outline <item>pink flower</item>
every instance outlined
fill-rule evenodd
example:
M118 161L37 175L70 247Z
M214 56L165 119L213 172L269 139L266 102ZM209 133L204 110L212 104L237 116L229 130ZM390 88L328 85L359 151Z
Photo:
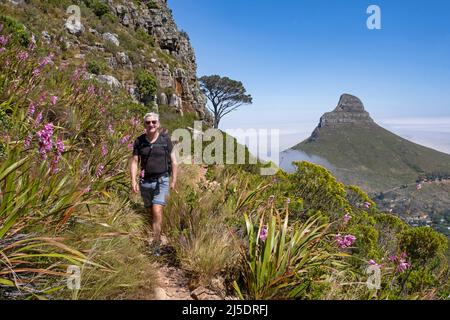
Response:
M62 154L62 151L63 153L65 149L63 141L59 138L58 137L56 144L56 150L58 154Z
M364 202L363 206L365 209L369 209L371 205L369 202Z
M2 53L6 51L6 48L2 47L1 49L0 47L0 53Z
M38 100L38 104L42 104L45 100L47 96L46 92L43 92L40 96Z
M388 260L392 262L396 262L397 260L397 256L396 255L393 255L389 256Z
M42 59L41 60L39 64L39 68L43 68L45 66L49 64L53 64L53 62L54 54L52 53L51 52L48 56Z
M260 240L265 241L268 235L268 231L267 226L263 226L261 229L260 234L259 236Z
M123 137L120 141L121 144L125 144L130 139L130 135L127 135Z
M30 133L24 141L24 148L27 149L29 148L30 144L31 144L32 136Z
M111 123L110 125L109 123L108 127L108 131L110 134L114 134L115 131L114 130Z
M127 148L129 149L127 150L132 150L133 148L133 143L129 143L131 144L128 144Z
M41 69L38 67L37 67L33 70L32 75L35 77L39 77L41 73Z
M91 95L95 94L95 87L93 85L89 85L87 89L88 94Z
M418 183L420 184L417 184L416 188L417 190L421 190L422 188L422 184Z
M54 107L56 105L58 98L57 96L52 95L50 98L51 103Z
M41 111L37 116L35 120L34 126L37 127L40 123L42 121L43 115Z
M105 165L99 165L96 171L96 177L98 178L103 174L104 166Z
M108 150L106 145L103 144L102 147L102 156L104 157L108 154Z
M27 115L31 117L32 116L33 116L35 112L36 104L32 102L31 102L28 108Z
M27 60L29 56L28 52L24 51L22 51L17 54L17 58L19 61L23 61Z
M346 213L343 218L343 222L345 226L349 221L351 219L351 215L348 213Z
M0 38L0 46L4 46L8 43L9 37L8 37L1 35Z
M106 111L104 107L103 106L99 108L101 109L99 110L101 113L105 113Z
M405 261L401 261L398 265L396 270L398 271L396 272L402 273L411 267L411 264Z
M339 234L338 233L335 237L336 244L342 249L347 248L353 245L353 244L356 240L356 237L353 235L347 235L343 236Z
M36 133L38 137L39 141L39 152L42 158L44 159L47 157L47 153L52 150L53 144L51 138L52 138L54 127L52 123L44 124L44 128Z
M141 170L140 177L143 178L144 178L145 174L145 170Z

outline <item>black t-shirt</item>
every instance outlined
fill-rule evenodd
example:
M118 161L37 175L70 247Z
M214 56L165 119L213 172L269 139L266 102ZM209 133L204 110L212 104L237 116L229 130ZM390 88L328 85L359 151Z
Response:
M169 171L170 152L172 152L173 146L168 135L159 134L158 138L154 143L150 143L147 139L145 133L135 140L133 148L133 155L139 155L141 170L145 170L145 175L144 179L147 179L157 177Z

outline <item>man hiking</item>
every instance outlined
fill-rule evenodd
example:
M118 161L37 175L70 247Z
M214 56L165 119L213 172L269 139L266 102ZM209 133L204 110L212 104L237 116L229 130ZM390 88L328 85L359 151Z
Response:
M169 189L175 189L177 176L177 163L170 138L166 132L161 132L160 128L159 115L155 113L147 113L144 118L145 133L140 136L134 141L133 154L131 161L131 174L132 192L138 193L139 189L146 209L153 219L152 226L154 235L153 252L156 256L160 256L161 228L162 224L163 208L166 204L166 199L169 193ZM140 163L140 180L137 181L138 169ZM170 175L172 178L169 185Z

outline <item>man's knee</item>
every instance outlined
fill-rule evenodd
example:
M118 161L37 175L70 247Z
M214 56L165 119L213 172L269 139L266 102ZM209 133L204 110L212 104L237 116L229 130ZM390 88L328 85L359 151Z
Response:
M162 219L163 207L164 206L158 205L153 205L152 212L154 220L155 219L161 220Z

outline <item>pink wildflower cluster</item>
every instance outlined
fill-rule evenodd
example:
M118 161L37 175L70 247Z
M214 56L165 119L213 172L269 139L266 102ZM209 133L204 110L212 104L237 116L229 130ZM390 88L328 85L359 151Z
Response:
M407 256L406 252L402 252L400 255L400 256L393 255L389 257L389 260L397 265L396 271L400 273L404 272L405 271L411 267L411 263L407 261Z
M131 136L129 135L127 135L123 137L120 141L121 144L124 144L129 141L129 140Z
M363 206L365 209L369 209L371 205L369 202L365 202L364 201Z
M104 157L108 154L108 150L106 145L104 143L102 146L102 156Z
M17 55L17 59L21 62L22 62L28 59L29 55L27 51L20 51Z
M5 51L6 51L5 45L6 46L9 40L9 36L6 36L0 35L0 53L4 52ZM3 27L3 25L0 25L0 32L2 31Z
M348 235L342 236L341 234L337 234L335 237L335 241L338 246L339 247L343 249L350 247L351 247L356 240L356 238L355 236L350 234Z
M53 95L50 97L51 104L54 106L55 106L58 100L58 97Z
M32 73L34 77L38 77L41 74L42 70L46 65L55 63L53 61L54 55L55 54L51 53L46 57L41 59L38 66L35 68L34 69Z
M39 152L42 158L45 159L47 158L47 153L51 151L53 146L52 139L52 138L54 127L52 123L47 123L49 124L45 124L43 129L37 132L37 134L39 141Z
M104 166L105 165L100 164L102 165L99 165L96 171L96 177L98 178L103 174Z
M261 241L265 241L268 235L268 230L267 226L263 226L260 232L260 233L259 237Z

